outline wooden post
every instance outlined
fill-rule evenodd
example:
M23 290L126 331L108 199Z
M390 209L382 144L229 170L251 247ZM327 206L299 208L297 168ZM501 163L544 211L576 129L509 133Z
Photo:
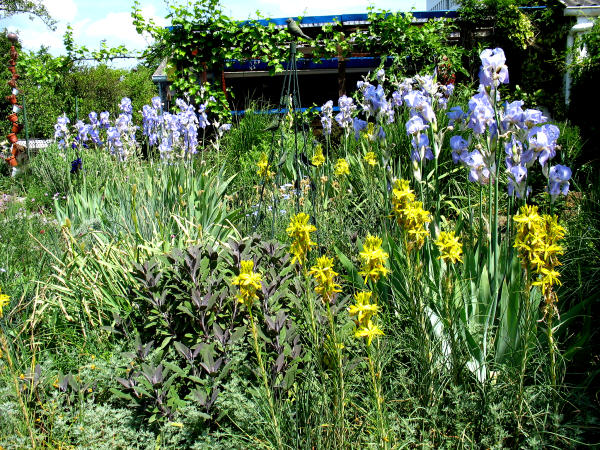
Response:
M337 49L338 53L338 92L340 97L346 94L346 62L341 50L339 44Z

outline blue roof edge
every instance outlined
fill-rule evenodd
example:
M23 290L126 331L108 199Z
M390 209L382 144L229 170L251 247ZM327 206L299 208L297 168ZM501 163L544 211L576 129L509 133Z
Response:
M300 17L293 17L300 25L318 25L326 23L333 23L336 21L341 23L352 22L368 21L368 14L363 13L361 14L344 14L316 16L303 16L300 21ZM455 10L441 10L437 11L420 11L398 12L404 15L410 13L414 18L419 19L454 18L458 17L458 12ZM287 18L270 18L268 19L252 19L239 21L240 26L257 23L267 27L271 23L277 26L281 26L286 25ZM520 10L531 11L547 9L547 6L531 6L527 7L519 7ZM171 31L176 28L180 28L180 26L169 26L165 27ZM386 17L392 13L387 11Z

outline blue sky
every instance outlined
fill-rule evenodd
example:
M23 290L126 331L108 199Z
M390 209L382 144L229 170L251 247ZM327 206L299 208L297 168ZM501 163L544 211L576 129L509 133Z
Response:
M131 8L134 0L43 0L49 11L58 22L56 31L51 31L37 18L30 20L26 14L0 20L0 27L19 32L22 44L27 50L37 50L42 45L47 46L53 55L64 54L62 39L68 23L73 27L75 42L79 45L84 45L91 49L98 48L100 41L105 40L109 46L125 45L129 50L141 50L149 43L144 37L137 34L131 22ZM377 8L395 11L425 10L425 0L335 0L221 0L226 13L236 19L246 19L254 16L257 10L267 17L283 17L303 15L318 15L348 13L364 13L370 3ZM140 0L144 17L152 17L157 24L168 25L169 21L165 17L169 11L167 3L179 3L172 0Z

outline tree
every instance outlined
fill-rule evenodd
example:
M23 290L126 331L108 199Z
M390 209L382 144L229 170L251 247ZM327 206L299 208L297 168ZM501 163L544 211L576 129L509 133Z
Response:
M54 30L56 22L50 15L48 11L41 1L43 0L0 0L0 19L7 18L17 14L28 13L33 20L34 15L40 19L50 28Z

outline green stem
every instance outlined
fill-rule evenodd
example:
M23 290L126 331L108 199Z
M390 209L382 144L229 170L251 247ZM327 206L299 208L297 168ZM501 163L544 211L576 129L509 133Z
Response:
M379 436L381 440L380 445L384 448L389 448L389 439L383 415L383 398L381 394L379 379L371 353L372 353L372 347L370 343L367 347L368 360L372 384L378 416L378 426Z
M344 442L345 434L345 389L343 373L343 364L341 348L341 343L338 343L333 315L330 306L328 299L324 299L327 306L327 310L332 337L337 359L338 394L337 405L338 425L340 432L340 442Z
M281 449L283 448L281 434L277 418L275 411L274 402L269 384L268 379L261 352L258 343L258 334L251 307L248 308L251 324L251 328L253 339L254 348L258 361L269 406L277 443L277 447Z
M311 292L309 278L307 271L305 267L303 267L303 271L305 283L305 297L306 297L309 309L311 326L311 331L313 344L316 345L318 344L318 339L314 308L313 295L309 293Z

